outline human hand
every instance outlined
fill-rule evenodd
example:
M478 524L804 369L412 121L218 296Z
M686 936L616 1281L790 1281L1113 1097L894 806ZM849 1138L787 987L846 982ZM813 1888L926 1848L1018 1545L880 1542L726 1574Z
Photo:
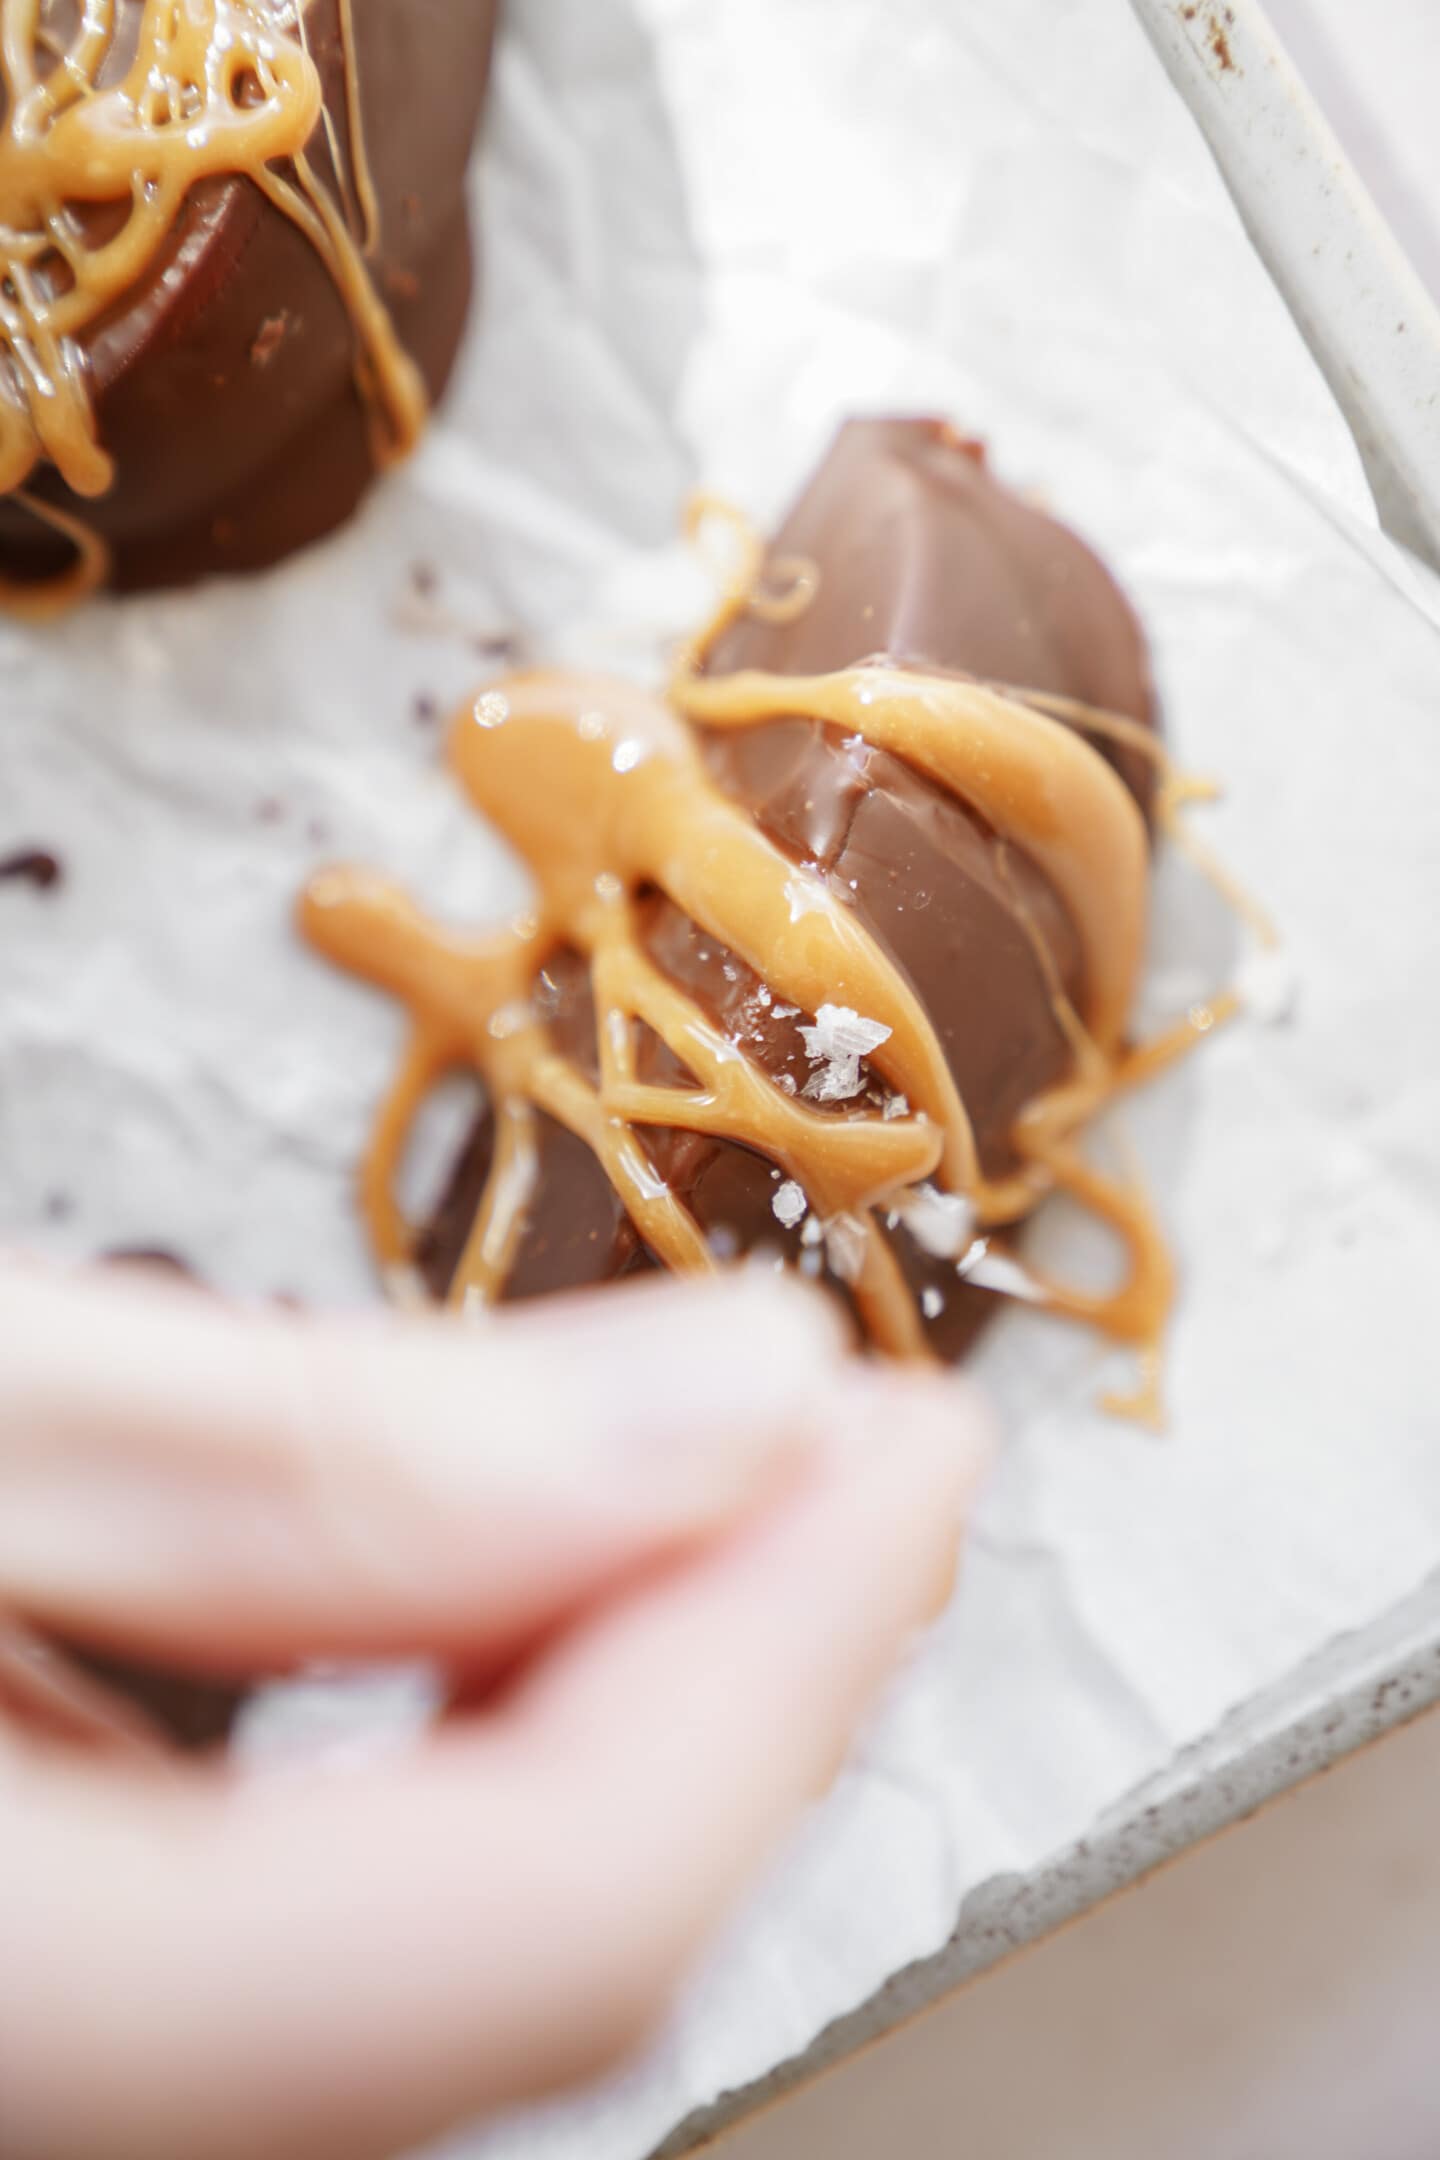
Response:
M461 1677L507 1676L480 1705L383 1760L244 1777L222 1763L62 1746L0 1699L0 2152L9 2160L234 2160L392 2155L466 2117L598 2071L641 2042L700 1944L795 1815L833 1776L852 1728L905 1645L944 1599L984 1443L962 1386L841 1360L835 1322L819 1301L773 1275L648 1287L506 1311L471 1334L436 1320L341 1322L235 1312L190 1292L0 1269L0 1617L170 1666L253 1675L314 1658L436 1657Z

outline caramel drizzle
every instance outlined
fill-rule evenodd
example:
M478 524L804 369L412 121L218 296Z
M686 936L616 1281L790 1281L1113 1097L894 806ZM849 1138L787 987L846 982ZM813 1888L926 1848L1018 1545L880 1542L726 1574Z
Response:
M1156 732L1129 717L1104 711L1074 698L1028 689L1012 689L1007 693L1034 708L1114 741L1145 758L1155 768L1158 784L1155 802L1155 818L1166 840L1185 856L1264 947L1275 948L1280 941L1276 924L1266 908L1189 826L1184 813L1193 805L1218 802L1223 789L1215 779L1183 770L1174 762Z
M390 1272L410 1265L416 1240L394 1197L398 1167L423 1098L448 1070L471 1066L485 1080L498 1132L491 1172L450 1291L452 1302L489 1304L503 1294L537 1178L537 1118L542 1111L581 1139L601 1163L644 1241L666 1267L703 1272L718 1265L697 1220L650 1162L642 1127L679 1127L745 1144L797 1182L820 1221L853 1229L853 1292L871 1339L892 1355L928 1356L922 1317L878 1218L930 1178L967 1200L981 1228L1018 1221L1049 1190L1065 1190L1115 1231L1129 1263L1120 1289L1100 1295L1032 1276L1039 1301L1140 1352L1141 1387L1107 1407L1157 1423L1159 1344L1175 1288L1169 1251L1140 1184L1107 1177L1084 1157L1079 1135L1101 1109L1172 1064L1235 1008L1217 997L1138 1049L1123 1040L1140 964L1149 843L1134 799L1076 723L1140 747L1158 763L1167 823L1190 791L1148 729L1086 706L872 663L814 678L700 672L720 633L747 608L784 620L814 594L813 565L774 564L785 589L762 589L763 547L727 508L739 555L713 619L679 657L667 703L633 687L582 675L530 672L488 690L455 718L448 757L468 795L529 863L538 884L534 912L497 937L471 939L428 921L397 887L361 871L331 870L314 879L300 904L302 930L334 962L396 994L411 1010L411 1044L377 1122L362 1168L362 1203L378 1257ZM895 964L819 873L780 851L705 773L692 727L756 727L781 716L808 717L899 755L971 806L993 827L998 860L1022 847L1055 886L1075 922L1084 958L1081 1010L1070 1004L1038 927L1020 908L1075 1061L1071 1076L1027 1106L1010 1137L1022 1168L1004 1180L982 1175L971 1124L930 1021ZM867 1061L907 1103L907 1116L820 1112L792 1096L647 957L636 928L635 896L657 886L702 930L747 961L776 997L807 1012L842 1003L890 1031ZM532 999L541 969L562 943L587 956L596 1012L599 1087L559 1052ZM636 1075L635 1022L646 1024L693 1076L693 1086L645 1085Z
M358 242L304 152L325 111L321 82L305 37L305 0L296 7L294 36L284 26L289 10L265 0L145 0L134 58L121 81L101 90L97 79L115 39L116 0L84 0L77 32L48 77L38 72L40 0L7 0L0 17L0 63L8 106L0 136L0 199L10 215L0 235L0 493L19 494L37 463L51 461L73 494L93 500L113 486L114 463L98 440L81 338L142 277L172 229L188 193L207 177L246 176L303 232L323 261L351 318L357 345L356 371L387 460L408 453L423 427L427 397L417 368L401 347L362 257L375 245L376 203L361 127L350 0L341 3L352 176L365 230ZM77 519L20 498L77 543L76 565L52 587L0 586L4 604L23 612L48 615L102 583L108 564L103 544ZM106 241L87 241L75 205L128 203L124 225ZM331 138L338 185L344 185L344 162Z
M922 1111L903 1119L833 1116L785 1094L644 951L635 926L634 893L659 885L691 919L746 959L777 996L807 1010L841 999L893 1028L873 1062L913 1103L955 1104L953 1084L920 1004L872 938L818 877L800 868L708 781L692 737L658 698L608 681L540 673L514 678L459 714L450 743L451 762L471 798L528 859L540 883L533 919L495 939L465 939L428 922L396 888L360 872L330 871L313 881L300 906L303 931L329 958L401 996L413 1014L412 1045L379 1120L362 1172L362 1200L381 1262L393 1267L410 1259L414 1239L393 1198L396 1169L420 1101L444 1071L467 1064L481 1071L495 1109L502 1144L451 1297L493 1299L502 1288L534 1179L534 1113L544 1112L584 1141L601 1163L645 1242L666 1267L701 1272L717 1266L698 1222L652 1166L638 1126L676 1126L756 1147L802 1185L821 1216L861 1219L937 1171L946 1142L943 1121ZM590 961L597 1016L599 1088L557 1050L531 999L539 971L559 943L576 946ZM887 1241L866 1239L854 1293L877 1343L897 1353L922 1353L922 1324ZM647 1024L696 1078L694 1087L649 1086L637 1077L634 1022Z

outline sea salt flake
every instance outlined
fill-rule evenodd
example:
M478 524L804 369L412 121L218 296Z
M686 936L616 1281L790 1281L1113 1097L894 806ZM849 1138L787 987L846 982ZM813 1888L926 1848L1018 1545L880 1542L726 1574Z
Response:
M865 1223L853 1215L840 1214L825 1224L825 1248L827 1262L833 1274L841 1281L852 1286L860 1280L869 1234Z
M974 1237L974 1206L965 1196L943 1192L927 1184L907 1190L896 1202L896 1211L917 1244L933 1257L954 1260L964 1253Z
M1299 998L1300 984L1294 961L1283 948L1265 947L1254 950L1241 964L1233 984L1246 1013L1263 1026L1283 1026L1294 1019Z
M808 1060L818 1068L805 1084L804 1096L821 1102L847 1100L859 1093L863 1085L860 1072L861 1060L891 1037L891 1027L860 1015L852 1008L825 1003L818 1008L815 1024L799 1028Z
M784 889L789 908L789 919L793 925L812 913L832 913L835 907L832 897L825 883L814 873L798 873L787 881Z
M896 1093L888 1096L883 1104L882 1115L883 1120L888 1121L908 1117L910 1110L908 1099L903 1093Z
M938 1317L944 1309L945 1301L943 1293L935 1286L926 1286L922 1292L921 1299L922 1312L926 1318L932 1320Z
M808 1203L802 1187L795 1180L787 1180L780 1184L771 1199L774 1215L784 1228L794 1228L808 1212Z
M974 1241L957 1265L957 1271L965 1281L1024 1302L1043 1303L1047 1297L1043 1287L1012 1256L991 1248L989 1239L981 1238Z
M473 708L475 721L483 728L492 729L503 724L508 720L510 710L508 701L502 693L494 690L484 691L477 699Z

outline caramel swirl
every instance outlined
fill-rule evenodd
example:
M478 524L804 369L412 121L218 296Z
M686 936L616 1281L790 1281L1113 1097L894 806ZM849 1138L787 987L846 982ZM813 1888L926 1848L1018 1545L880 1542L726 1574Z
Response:
M467 794L526 860L538 885L534 911L511 931L477 941L430 923L397 888L364 872L336 869L315 878L300 904L303 933L332 960L401 997L412 1013L412 1043L376 1128L361 1175L363 1204L378 1257L391 1270L409 1263L415 1240L394 1199L395 1172L425 1093L451 1068L476 1068L488 1089L498 1135L491 1173L450 1293L456 1302L502 1296L537 1177L536 1116L552 1117L593 1151L650 1251L667 1267L701 1272L717 1265L697 1220L649 1159L643 1129L670 1126L738 1141L798 1182L819 1219L854 1229L851 1287L870 1338L893 1355L926 1356L925 1327L882 1220L929 1181L966 1201L977 1226L1016 1221L1049 1189L1063 1188L1114 1228L1129 1257L1125 1281L1108 1295L1034 1281L1041 1301L1141 1351L1150 1373L1174 1289L1169 1254L1141 1190L1102 1175L1085 1159L1077 1135L1098 1110L1190 1047L1225 1011L1206 1007L1142 1050L1126 1049L1122 1034L1139 964L1147 846L1140 813L1105 761L1064 722L982 686L872 664L818 678L697 675L698 646L683 661L667 702L633 687L584 675L532 672L489 689L455 718L448 757ZM708 777L687 720L741 728L796 714L854 731L940 780L1050 874L1082 933L1086 1009L1076 1014L1052 984L1076 1053L1072 1077L1028 1106L1012 1135L1021 1170L1001 1182L981 1174L970 1121L930 1021L904 976L843 897L774 844ZM906 1106L900 1117L861 1107L829 1113L795 1098L648 956L637 930L636 894L657 888L802 1013L845 1005L884 1032L868 1061ZM587 957L595 1000L599 1086L559 1052L533 998L540 971L561 944ZM693 1077L690 1085L649 1085L637 1078L635 1023L649 1027ZM1153 1382L1122 1409L1153 1415Z
M142 0L132 57L116 80L102 86L102 71L115 65L119 0L82 0L73 37L42 73L41 0L3 0L0 10L0 71L6 103L0 143L0 492L18 494L39 462L51 462L75 496L95 499L113 486L114 464L98 438L83 349L84 335L137 284L154 262L192 189L209 178L248 178L308 237L336 285L355 329L357 378L377 423L383 456L404 454L419 436L427 403L419 372L401 347L364 261L375 238L375 201L360 121L350 0L342 0L341 24L350 141L349 182L305 33L305 0ZM5 604L33 613L55 612L104 580L106 553L78 519L22 498L77 543L75 567L51 588L0 587ZM358 238L305 155L320 122L327 122L337 188L353 187L363 226Z

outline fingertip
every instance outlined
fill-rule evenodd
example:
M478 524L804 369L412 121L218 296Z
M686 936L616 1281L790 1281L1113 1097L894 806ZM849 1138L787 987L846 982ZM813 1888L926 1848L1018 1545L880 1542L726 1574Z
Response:
M757 1257L736 1266L702 1276L661 1274L632 1278L606 1286L600 1297L591 1288L507 1307L496 1318L516 1333L563 1333L586 1348L608 1345L622 1352L662 1327L668 1336L718 1360L721 1355L761 1370L778 1352L787 1371L798 1365L826 1364L842 1356L847 1346L847 1327L833 1300L789 1270ZM689 1367L692 1383L703 1386L704 1365Z
M990 1409L974 1385L953 1376L866 1365L850 1371L835 1398L823 1457L833 1496L829 1514L831 1557L822 1593L837 1604L848 1602L854 1614L863 1686L878 1687L910 1642L939 1616L953 1593L963 1543L977 1498L996 1452L996 1430Z
M837 1398L830 1440L834 1450L860 1463L883 1464L894 1477L931 1490L937 1499L949 1496L958 1506L967 1507L986 1478L998 1450L998 1430L988 1397L965 1376L908 1367L867 1364L852 1367Z

